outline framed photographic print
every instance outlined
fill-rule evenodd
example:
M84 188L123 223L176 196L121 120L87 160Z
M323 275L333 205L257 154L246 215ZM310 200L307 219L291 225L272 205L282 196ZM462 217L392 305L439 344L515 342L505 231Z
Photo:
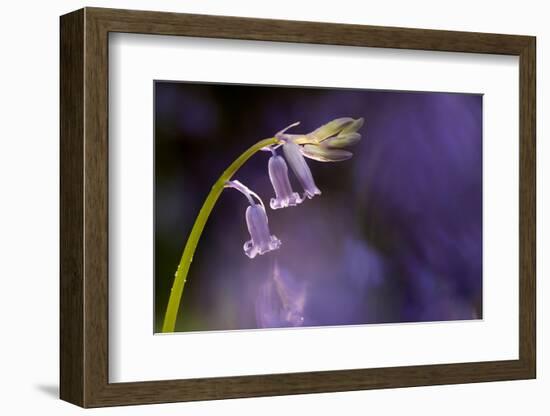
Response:
M87 407L386 388L535 378L536 372L535 289L535 37L90 8L61 16L61 399Z

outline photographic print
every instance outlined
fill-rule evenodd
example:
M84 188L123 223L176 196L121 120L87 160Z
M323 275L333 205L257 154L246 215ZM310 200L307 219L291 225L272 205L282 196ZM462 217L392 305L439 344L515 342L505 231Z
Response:
M482 319L482 95L446 92L378 90L179 82L154 81L155 245L155 332L183 332L379 324Z

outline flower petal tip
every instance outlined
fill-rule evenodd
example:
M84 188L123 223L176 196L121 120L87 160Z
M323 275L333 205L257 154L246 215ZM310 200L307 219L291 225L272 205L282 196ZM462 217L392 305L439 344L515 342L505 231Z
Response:
M271 251L278 249L282 243L275 235L271 235L269 242L265 245L259 246L254 244L253 240L246 241L243 247L246 255L251 259L255 258L258 255L262 255Z
M319 188L314 187L316 188L312 189L305 190L303 198L305 200L306 196L308 199L312 199L315 195L321 195L322 193Z
M287 198L271 198L270 202L270 206L272 210L280 209L288 207L296 206L302 203L304 199L300 197L300 196L297 192L293 192L291 196Z

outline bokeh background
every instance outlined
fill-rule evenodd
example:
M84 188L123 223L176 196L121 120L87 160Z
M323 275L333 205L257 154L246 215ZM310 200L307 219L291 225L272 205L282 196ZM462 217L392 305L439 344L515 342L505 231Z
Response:
M268 211L270 230L283 242L280 249L250 260L243 252L243 243L250 239L245 222L246 199L235 190L224 190L204 230L191 267L182 300L176 331L192 331L480 319L482 315L482 95L470 94L256 86L155 81L155 331L159 333L173 279L185 242L200 208L211 187L225 168L249 146L298 120L302 123L290 133L306 133L337 117L365 118L361 142L353 147L354 158L337 164L307 160L322 195L295 207ZM266 168L270 153L258 152L234 176L258 193L267 205L274 194ZM291 172L291 181L296 191L303 192Z

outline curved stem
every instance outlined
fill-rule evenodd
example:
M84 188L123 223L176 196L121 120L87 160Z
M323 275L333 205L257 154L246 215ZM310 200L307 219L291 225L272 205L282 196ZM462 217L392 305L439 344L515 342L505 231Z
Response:
M190 233L175 275L166 311L162 329L163 333L175 331L176 321L183 291L187 278L188 273L198 242L211 212L224 188L225 184L250 157L258 151L265 147L275 144L278 140L274 137L262 140L249 148L234 161L222 174L212 187L211 190L201 208Z
M255 197L256 199L265 211L265 206L262 200L259 195L247 187L237 180L232 180L234 181L229 181L225 183L225 188L230 188L235 189L245 195L251 205L255 205L256 203L254 200Z
M228 188L235 189L240 192L240 193L246 197L250 205L255 205L255 202L253 198L253 194L251 190L247 188L247 187L237 180L232 180L234 181L227 181L224 188Z

